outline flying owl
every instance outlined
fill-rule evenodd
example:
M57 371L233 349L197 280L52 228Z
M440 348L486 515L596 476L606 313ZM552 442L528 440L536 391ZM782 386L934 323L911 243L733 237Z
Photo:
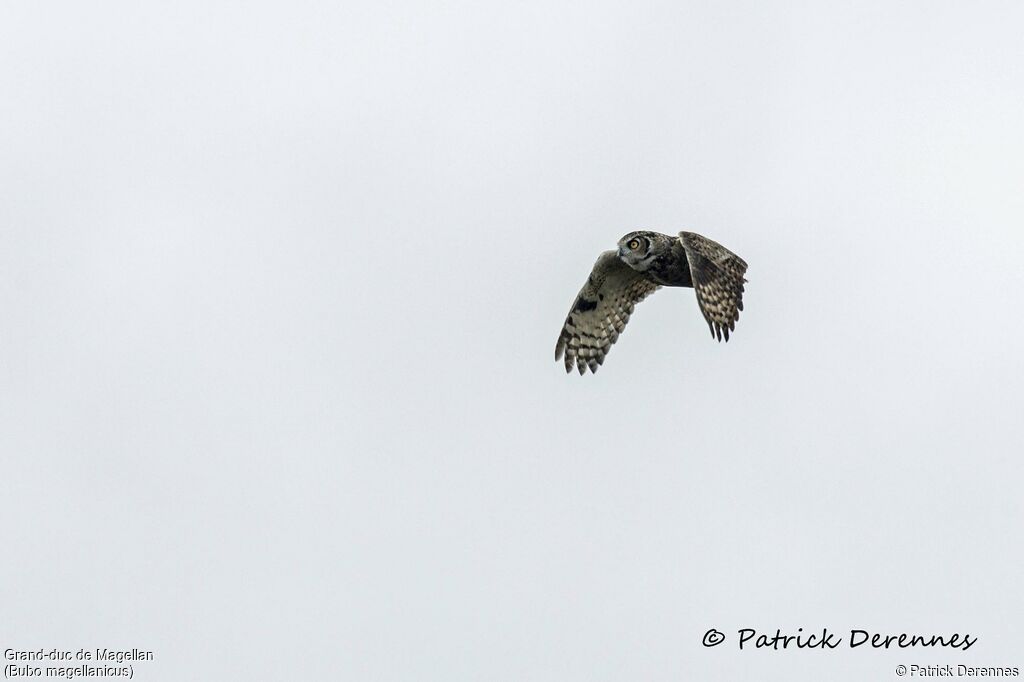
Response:
M567 316L555 349L555 361L563 358L566 371L571 372L574 366L582 376L588 368L595 373L629 320L636 304L661 286L694 288L698 304L714 338L728 340L743 307L742 301L747 265L741 258L716 242L693 232L682 232L676 237L649 231L635 231L627 234L618 241L618 250L602 252Z

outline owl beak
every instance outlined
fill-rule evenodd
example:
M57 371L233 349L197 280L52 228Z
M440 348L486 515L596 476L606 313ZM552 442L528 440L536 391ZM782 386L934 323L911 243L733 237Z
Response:
M624 256L625 252L622 246L618 246L618 255L620 258Z

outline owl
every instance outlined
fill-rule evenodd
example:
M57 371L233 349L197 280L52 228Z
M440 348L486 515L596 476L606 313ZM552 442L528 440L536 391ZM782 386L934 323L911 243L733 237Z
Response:
M714 241L693 232L680 232L676 237L646 230L627 233L618 243L618 250L602 253L572 306L556 344L555 360L563 359L566 372L576 368L581 375L587 371L596 372L632 315L635 305L661 286L693 288L701 311L715 339L728 341L741 310L747 264L738 256Z

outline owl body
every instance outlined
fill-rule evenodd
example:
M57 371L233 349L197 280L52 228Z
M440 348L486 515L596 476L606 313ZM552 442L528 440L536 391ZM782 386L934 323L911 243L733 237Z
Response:
M747 264L735 254L713 241L695 233L681 232L677 237L649 231L637 231L626 234L618 243L618 250L603 252L570 310L556 345L556 360L563 358L567 373L575 366L581 375L588 369L595 372L624 328L639 301L662 286L695 288L700 309L714 337L727 341L741 310Z

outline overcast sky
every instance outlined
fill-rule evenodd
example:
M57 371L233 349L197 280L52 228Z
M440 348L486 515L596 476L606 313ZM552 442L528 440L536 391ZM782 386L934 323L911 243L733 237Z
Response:
M0 649L150 649L156 660L134 664L136 680L304 679L473 681L894 680L896 664L1023 665L1024 301L1024 5L1018 2L342 2L5 2L0 10L0 477ZM745 309L729 344L712 342L691 290L664 289L643 303L597 376L567 376L552 355L562 320L597 256L629 230L702 232L749 262ZM813 630L975 635L971 650L739 651L736 630ZM727 635L715 649L700 644L710 627Z

